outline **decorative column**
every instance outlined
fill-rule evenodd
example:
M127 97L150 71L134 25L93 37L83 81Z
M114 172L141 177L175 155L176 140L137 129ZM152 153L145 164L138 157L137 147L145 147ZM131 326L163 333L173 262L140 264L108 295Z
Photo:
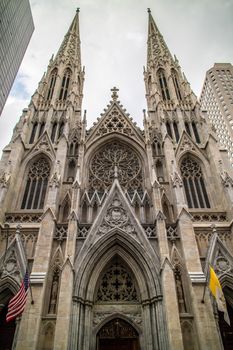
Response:
M75 212L71 212L68 228L66 247L66 254L65 252L66 259L62 269L60 284L59 299L57 313L56 327L55 331L54 344L53 350L65 350L68 348L70 319L72 312L72 300L74 277L74 270L73 268L75 251L77 231L77 218Z
M23 313L16 346L16 350L36 350L38 341L41 320L41 316L43 312L43 303L46 286L46 281L48 273L55 226L55 220L56 220L54 212L56 208L60 182L60 177L58 167L55 166L54 172L51 177L49 187L46 205L45 204L46 209L41 219L41 224L38 236L33 267L30 278L34 300L35 301L33 305L29 304L30 298L28 298L27 306L27 310Z
M178 304L176 294L176 288L174 275L171 263L170 263L168 242L167 237L165 221L165 216L160 210L157 215L157 234L158 238L160 255L162 263L161 270L161 277L163 289L164 306L165 310L169 341L170 345L170 349L175 350L183 350L182 334L180 325L179 312ZM158 333L162 332L162 328ZM159 325L159 319L158 322Z
M190 279L189 287L191 296L192 305L192 309L195 319L195 323L198 335L200 349L207 350L217 350L221 349L220 339L218 333L209 295L206 295L205 300L205 304L201 302L203 293L203 289L206 282L205 276L203 273L200 260L192 222L192 218L186 209L183 209L180 214L178 220L178 224L180 235L180 237L184 258Z

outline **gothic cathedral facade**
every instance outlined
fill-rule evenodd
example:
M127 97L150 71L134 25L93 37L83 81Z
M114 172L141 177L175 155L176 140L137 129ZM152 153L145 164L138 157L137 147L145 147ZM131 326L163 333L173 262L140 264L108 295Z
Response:
M232 344L232 329L226 324L207 290L203 301L203 292L209 263L213 266L222 284L230 318L233 323L233 235L232 231L233 175L226 152L219 147L216 135L183 73L176 58L172 56L149 10L147 65L144 72L147 106L144 116L144 130L136 126L119 101L117 88L111 89L111 101L93 127L87 129L85 113L81 113L84 79L84 71L81 65L79 14L78 10L56 56L50 60L48 68L14 130L11 142L4 148L0 168L0 263L0 329L1 349L32 350L125 350L211 350L230 349ZM25 310L21 316L7 325L4 319L8 301L18 290L26 269L30 270L33 304L29 294Z

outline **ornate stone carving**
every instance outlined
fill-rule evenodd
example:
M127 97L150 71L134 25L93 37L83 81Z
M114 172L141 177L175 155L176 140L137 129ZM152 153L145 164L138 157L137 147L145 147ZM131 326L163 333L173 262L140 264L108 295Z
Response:
M44 135L40 140L35 146L34 151L44 151L50 154L52 154L51 146L48 139L47 135Z
M195 150L195 148L193 144L189 138L185 135L184 135L181 142L180 147L180 151L186 151Z
M60 170L60 162L58 159L55 166L54 172L51 177L49 183L49 187L54 187L56 188L60 186L61 179Z
M138 302L138 298L135 283L129 271L121 264L115 260L107 270L104 274L102 278L97 292L96 301L101 303L108 302Z
M157 232L156 227L153 223L152 225L148 224L149 225L143 225L144 230L148 238L157 238Z
M34 214L36 213L29 213L25 214L18 212L20 213L15 212L17 213L7 213L5 214L6 222L11 223L39 223L41 220L41 215L43 214L42 212L40 213Z
M52 281L50 297L49 305L48 314L56 314L57 304L58 295L59 283L60 275L60 271L59 269L55 269L54 274L53 272L53 277Z
M11 161L8 161L8 163L5 170L4 170L0 176L0 188L8 188L9 184L10 184L11 172Z
M136 154L128 147L117 142L113 142L106 145L97 152L92 159L90 166L89 184L92 189L104 192L104 190L109 188L111 185L115 176L116 170L117 168L117 173L118 179L122 187L130 191L138 190L142 191L142 185L143 181L142 174L142 167L140 162Z
M179 236L176 225L169 225L166 227L167 233L167 237L171 242L175 242L179 237Z
M98 334L98 337L103 339L128 338L126 339L133 338L137 338L138 336L137 332L136 331L130 324L123 320L119 318L115 318L117 319L112 320L105 325L101 329Z
M228 188L229 187L233 187L233 180L231 176L226 172L224 172L220 175L221 177L221 179L223 186Z
M173 188L183 187L183 182L179 174L175 171L171 176L171 179Z
M107 318L108 318L113 315L114 315L114 312L95 312L93 318L93 324L96 326L102 322ZM132 320L133 322L139 326L142 324L142 315L139 313L129 313L121 312L122 316L124 316Z
M135 232L134 227L131 223L127 212L124 208L117 194L116 194L112 202L112 203L108 209L106 214L99 228L99 233L104 234L111 230L115 228L119 228L128 234L132 234Z
M197 243L198 245L200 256L204 257L205 256L210 243L210 241L213 235L213 231L211 229L207 230L203 229L203 230L198 229L200 230L195 230L195 234ZM219 238L229 250L233 253L233 247L232 242L231 231L226 229L224 230L222 230L218 229L218 236Z
M80 238L86 238L91 226L90 224L82 224L84 225L79 225L78 228L78 233L77 237Z
M215 266L215 271L220 274L228 272L232 269L232 267L230 263L226 257L222 255L221 251L219 251L216 259Z
M13 248L9 255L6 259L3 265L1 273L1 278L3 278L7 276L9 276L16 280L19 284L20 282L20 268L18 265L15 251Z
M205 212L196 212L195 210L195 213L191 213L193 220L193 221L210 222L214 222L212 221L218 222L222 222L227 221L227 216L225 212L211 212L213 213Z
M101 136L108 133L114 132L118 132L122 134L124 134L128 136L134 137L134 133L131 126L130 125L125 118L120 112L119 110L115 105L104 119L102 124L98 127L97 134L97 136Z
M54 239L56 239L58 241L62 241L66 239L67 238L67 234L68 226L67 224L63 225L65 224L61 225L57 225L55 231L54 235Z

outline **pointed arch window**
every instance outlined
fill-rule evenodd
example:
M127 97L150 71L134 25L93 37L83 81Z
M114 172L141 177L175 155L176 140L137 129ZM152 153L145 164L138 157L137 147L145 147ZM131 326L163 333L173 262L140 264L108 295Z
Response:
M208 197L204 180L200 164L195 160L189 156L184 158L181 164L181 173L184 185L185 192L189 208L210 208L210 203Z
M29 169L28 175L22 203L21 209L43 209L48 182L50 171L50 165L47 159L42 157L32 163Z
M191 138L191 133L189 123L187 122L185 122L185 127L186 131L189 135Z
M157 156L162 155L162 147L159 141L155 140L152 145L153 156Z
M172 138L173 138L170 124L167 120L166 125L166 127L168 135Z
M73 182L75 177L76 168L76 164L74 159L71 159L68 164L67 179L68 182Z
M45 127L45 122L43 122L40 124L39 135L38 133L38 138L42 135Z
M64 122L62 121L59 126L58 137L59 139L61 137L64 129Z
M36 121L35 123L33 123L32 131L31 134L29 142L29 144L32 144L34 142L37 130L38 124Z
M55 142L55 138L57 129L57 122L54 122L52 126L51 139L52 143L54 143Z
M66 100L68 93L69 86L70 82L71 74L71 70L69 69L67 69L64 74L62 81L61 89L60 91L59 100Z
M57 76L57 69L55 68L52 72L50 77L49 90L48 88L47 100L51 100L53 95L56 82Z
M167 82L165 75L165 73L163 69L160 69L158 72L158 78L159 82L162 95L163 100L170 100L170 96L168 87Z
M178 81L177 74L173 69L172 72L172 78L176 94L178 100L182 100L181 92L180 90L180 86Z
M173 122L173 127L175 135L176 141L177 143L179 140L179 131L178 126L176 121Z
M192 126L195 137L197 143L200 143L200 139L199 134L197 128L197 124L194 122L192 122Z

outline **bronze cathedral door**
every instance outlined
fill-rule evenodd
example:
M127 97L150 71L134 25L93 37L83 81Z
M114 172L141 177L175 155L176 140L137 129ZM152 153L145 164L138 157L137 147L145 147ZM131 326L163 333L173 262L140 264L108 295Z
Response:
M125 321L118 318L111 321L104 325L104 326L99 332L97 336L97 350L139 350L139 345L138 334L134 328L130 324Z

